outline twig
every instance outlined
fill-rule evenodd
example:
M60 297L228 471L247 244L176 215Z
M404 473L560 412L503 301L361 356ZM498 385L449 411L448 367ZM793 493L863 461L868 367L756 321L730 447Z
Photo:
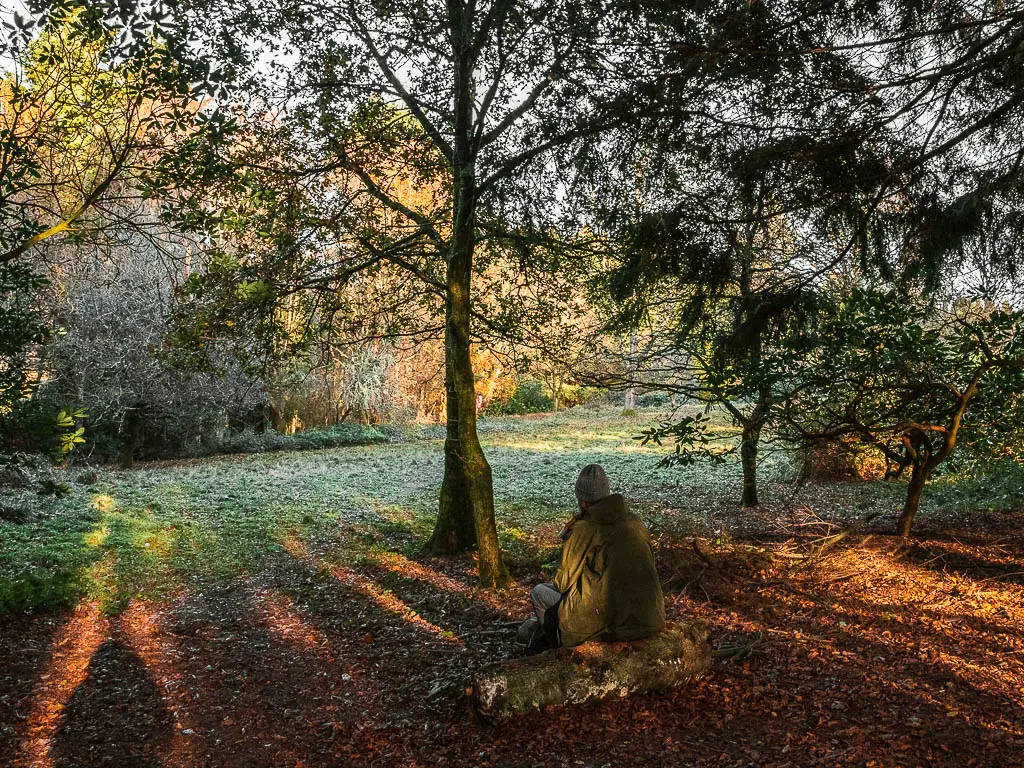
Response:
M993 580L997 581L1002 579L1011 577L1024 575L1024 571L1018 571L1020 572L1015 572L1000 574L995 576L989 577L982 579L976 581L980 582L993 581Z
M863 571L857 571L853 572L850 572L825 581L821 582L821 586L830 586L860 575Z
M707 567L714 568L714 564L700 549L697 543L696 537L692 542L692 547L694 551L700 559L701 561L705 563Z
M751 642L735 646L723 646L712 651L712 658L719 659L733 658L737 660L741 660L749 654L751 650L762 642L764 637L764 632L759 630L755 638Z
M856 532L876 518L879 513L873 513L857 521L838 533L821 539L821 544L813 551L807 555L803 562L796 566L798 570L820 559L840 542L851 534Z
M698 574L685 585L681 591L684 592L688 590L691 586L698 583L703 577L708 570L708 566L704 566ZM705 593L707 595L706 590Z

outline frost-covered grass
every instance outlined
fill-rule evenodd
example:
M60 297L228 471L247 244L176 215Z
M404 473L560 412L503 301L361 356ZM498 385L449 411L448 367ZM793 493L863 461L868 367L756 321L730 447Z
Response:
M285 556L289 539L313 543L339 561L360 556L360 550L388 548L411 556L430 531L443 470L441 430L428 427L409 442L314 451L234 456L117 471L100 471L93 485L79 485L70 472L72 495L65 499L41 498L27 491L5 493L0 506L23 511L22 521L0 520L0 611L9 612L63 604L84 595L101 601L111 611L133 598L167 598L184 591L258 575ZM736 535L786 522L795 510L828 518L897 510L904 487L883 483L795 487L788 456L766 450L761 467L762 507L755 518L739 509L739 465L735 455L718 465L704 462L683 468L658 468L662 448L640 446L633 437L662 416L649 410L630 416L582 408L556 415L482 420L479 430L493 469L499 531L515 573L554 561L559 526L574 510L573 481L581 466L595 461L605 467L615 489L625 494L655 533ZM717 425L724 435L734 431L724 420Z

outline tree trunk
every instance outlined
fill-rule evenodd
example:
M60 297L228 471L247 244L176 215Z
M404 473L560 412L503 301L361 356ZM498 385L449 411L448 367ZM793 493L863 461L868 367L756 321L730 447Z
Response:
M440 494L438 516L433 533L425 548L429 554L453 554L477 548L479 578L484 586L499 586L507 583L509 577L501 556L496 529L491 470L477 437L475 380L471 359L470 323L472 270L475 242L476 177L472 143L472 73L468 55L457 56L455 87L455 130L453 164L453 226L447 262L445 348L447 414L444 477Z
M639 343L636 331L631 331L629 339L629 353L627 359L627 376L629 385L625 392L624 403L624 409L629 410L635 410L637 401L637 391L635 385L635 381L638 370L638 361L637 356L639 347Z
M122 447L119 458L119 466L126 469L134 467L135 461L135 453L140 436L142 423L138 408L130 408L126 415L122 427Z
M552 705L574 705L593 700L624 697L634 693L668 690L698 678L709 670L712 658L707 625L699 621L685 621L667 626L662 632L648 639L626 643L607 643L593 642L572 648L561 648L531 657L514 659L482 668L473 675L471 695L474 711L486 717L504 718Z
M743 479L743 485L741 503L742 507L752 507L758 505L757 467L757 458L761 426L747 422L743 427L740 450Z
M914 519L918 510L922 494L929 475L931 471L924 465L915 463L913 467L910 481L908 485L904 506L898 521L898 536L909 537Z
M486 585L498 585L508 580L498 544L494 513L491 470L479 442L476 430L476 393L470 354L470 272L472 256L473 233L456 230L448 271L448 295L445 336L447 416L445 447L445 467L437 521L425 551L432 554L454 554L478 548L480 580Z

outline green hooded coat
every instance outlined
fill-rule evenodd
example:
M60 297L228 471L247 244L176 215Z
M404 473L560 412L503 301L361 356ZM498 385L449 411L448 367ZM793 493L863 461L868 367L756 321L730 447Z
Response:
M647 637L661 630L665 622L664 600L647 529L638 517L628 511L622 495L614 494L595 503L573 523L563 546L560 564L554 579L554 586L564 594L558 606L559 646L574 646L590 640L623 641Z

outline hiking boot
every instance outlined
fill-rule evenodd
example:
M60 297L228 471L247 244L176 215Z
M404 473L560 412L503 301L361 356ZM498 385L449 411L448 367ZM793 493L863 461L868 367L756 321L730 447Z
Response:
M535 634L540 628L540 623L536 616L529 616L518 628L516 634L516 642L522 645L529 645Z

